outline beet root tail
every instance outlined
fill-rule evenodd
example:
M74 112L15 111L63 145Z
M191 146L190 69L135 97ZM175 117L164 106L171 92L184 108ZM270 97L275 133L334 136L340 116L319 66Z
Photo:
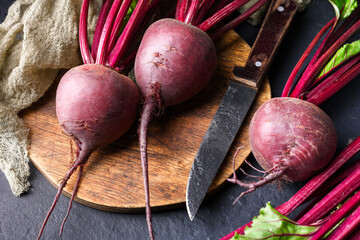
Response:
M150 203L149 186L148 169L147 146L147 134L150 123L156 108L156 104L153 97L150 96L146 98L142 112L141 117L139 132L139 140L141 160L143 176L145 195L146 215L146 219L149 231L150 238L153 240L154 236L152 228L151 215Z
M287 168L285 167L274 167L272 171L268 174L260 179L259 181L255 182L245 182L238 179L237 178L235 173L233 178L226 179L226 180L232 183L237 184L242 187L249 189L243 192L235 199L234 204L243 196L247 194L256 190L256 189L276 180L281 178L284 174L284 173Z
M66 221L69 215L72 204L75 196L78 190L79 185L83 171L84 166L82 165L80 166L79 167L79 171L77 180L75 185L73 191L71 198L69 202L68 210L67 211L66 216L65 216L60 229L59 236L61 236Z
M66 185L67 182L70 178L76 169L87 161L92 152L92 150L85 148L81 149L79 148L78 156L74 162L71 166L67 173L60 183L59 187L52 204L46 216L39 233L37 239L38 240L41 238L44 229L49 218L55 207L62 192L62 191ZM75 186L75 189L77 189L77 186ZM72 202L72 198L70 201Z

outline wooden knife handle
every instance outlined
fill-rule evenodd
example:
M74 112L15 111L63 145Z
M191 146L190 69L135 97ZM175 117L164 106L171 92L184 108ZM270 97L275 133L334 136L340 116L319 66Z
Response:
M264 20L246 63L244 67L235 66L233 70L234 80L241 82L255 88L259 87L266 73L276 51L288 28L297 9L297 4L292 0L273 0Z

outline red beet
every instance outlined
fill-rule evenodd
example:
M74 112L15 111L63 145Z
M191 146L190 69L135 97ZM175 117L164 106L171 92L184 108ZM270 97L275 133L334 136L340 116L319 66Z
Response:
M85 164L93 151L114 141L123 135L130 127L136 118L139 101L139 92L137 87L134 82L127 77L114 71L107 67L95 64L86 64L74 68L68 71L62 78L58 86L56 94L56 111L59 122L65 133L71 137L76 142L77 148L77 156L66 175L61 182L54 200L46 217L37 239L39 239L50 215L54 208L67 182L76 169L79 167L79 171L78 180L74 188L72 197L69 204L68 212L63 222L60 233L67 217L74 197L77 191L84 164Z
M284 97L279 98L273 98L264 103L256 112L251 121L249 129L250 146L254 156L261 167L266 170L266 175L257 182L244 182L237 179L235 174L233 178L228 180L241 186L248 188L248 190L242 193L239 197L245 194L253 191L258 187L262 186L277 179L282 179L293 182L303 181L313 176L319 170L329 163L335 153L337 144L337 138L335 126L329 117L317 106L306 101L294 98Z
M187 100L200 91L208 82L214 73L216 68L216 52L214 44L210 37L206 33L194 26L179 21L174 19L162 19L152 24L145 33L139 47L135 62L135 75L137 84L145 100L142 112L141 121L139 131L139 141L145 188L145 196L147 219L150 237L154 239L152 230L149 191L147 150L147 140L146 138L149 124L154 114L165 106L170 106Z
M174 19L162 19L152 24L147 30L140 45L135 62L135 67L136 81L143 96L151 96L154 91L154 85L159 84L161 97L164 105L168 106L182 102L190 98L200 91L208 82L214 73L216 66L216 50L213 42L207 34L198 28L189 24L184 23Z
M252 119L250 126L249 133L251 149L257 161L266 170L283 168L283 173L282 178L286 180L295 182L304 180L314 175L314 173L325 166L331 159L336 151L337 141L337 137L335 128L330 118L320 108L313 104L299 99L282 97L284 98L274 98L268 101L260 107Z
M136 51L138 34L142 33L140 26L146 26L160 0L140 0L136 3L131 0L118 0L112 1L104 0L95 29L91 50L88 42L87 23L90 0L83 0L79 22L79 45L84 65L73 68L64 75L59 84L56 97L56 111L59 122L65 133L75 141L77 148L77 155L75 160L60 184L58 191L41 228L38 238L40 238L48 219L56 204L66 183L77 168L79 168L78 176L69 205L67 214L61 226L60 235L69 212L75 195L77 191L84 165L93 151L114 141L123 135L131 126L137 115L140 95L136 84L120 72L126 72L132 64ZM132 3L136 4L135 8Z
M129 129L136 117L139 98L139 92L134 82L127 77L112 70L104 66L95 64L87 64L73 68L64 75L57 89L56 98L56 111L59 123L67 134L73 137L81 149L89 149L90 152L99 147L104 146L114 141L124 134Z

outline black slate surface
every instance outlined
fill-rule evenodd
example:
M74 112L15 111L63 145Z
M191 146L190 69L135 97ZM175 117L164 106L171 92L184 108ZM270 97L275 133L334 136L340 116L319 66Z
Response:
M177 239L185 240L190 239L196 239L207 240L218 239L235 229L251 220L269 200L275 207L285 201L301 187L304 183L289 184L283 183L280 188L277 184L264 187L242 198L233 207L232 202L244 189L227 183L216 195L208 197L201 207L193 222L189 220L185 207L170 211L153 213L153 222L156 239L160 240ZM64 230L62 238L58 238L58 232L67 208L68 198L62 196L48 223L41 239L64 239L68 240L77 239L95 240L112 239L148 239L148 234L144 214L121 214L105 212L94 209L75 203ZM18 198L13 196L3 173L0 173L0 240L35 239L47 211L52 201L56 191L32 164L30 181L32 186L29 192ZM290 72L311 40L324 24L334 16L331 5L325 0L315 0L306 11L297 14L275 58L269 73L273 96L279 96ZM326 103L321 106L333 120L338 132L338 151L344 148L350 140L360 135L360 76ZM246 41L252 44L259 28L244 24L236 29ZM12 0L0 0L0 23L4 19ZM252 156L249 161L254 162Z

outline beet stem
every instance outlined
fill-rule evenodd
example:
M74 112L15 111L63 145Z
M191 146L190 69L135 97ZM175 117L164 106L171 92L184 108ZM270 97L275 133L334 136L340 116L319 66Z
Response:
M152 227L151 216L150 200L149 187L148 166L147 147L147 135L149 126L155 110L155 103L153 98L154 97L150 96L146 98L142 112L141 117L139 132L139 137L140 151L142 168L144 185L145 195L146 217L146 219L149 231L150 237L153 240L154 238Z
M214 14L222 9L227 5L229 4L234 0L224 0L222 1L216 1L216 3L214 7L210 9L207 15L210 16L214 15Z
M311 51L312 51L316 44L323 35L328 29L329 28L333 26L336 21L336 17L335 17L329 21L319 32L312 41L301 57L299 61L297 63L289 77L286 83L282 94L281 97L288 97L292 86L297 75Z
M86 64L93 63L94 61L91 55L90 50L90 49L87 37L87 23L89 4L90 0L83 0L80 14L79 27L79 43L81 55L84 63Z
M134 31L136 28L141 22L141 14L144 13L144 9L148 6L148 0L140 0L137 4L134 11L131 16L123 31L121 35L118 39L108 58L109 62L109 65L114 68L117 66L120 60L123 56L126 50L127 50L128 44L130 41Z
M69 180L71 176L78 166L86 162L92 152L90 149L85 147L85 148L79 150L77 158L70 168L65 176L62 180L60 184L52 204L47 214L37 238L37 240L39 240L50 216L55 207L56 203L57 203L63 189L66 185L67 181Z
M337 210L332 214L331 213L330 217L326 223L321 227L319 229L310 239L312 240L316 240L323 239L323 236L329 231L342 219L355 207L360 203L360 191L359 191L347 201ZM302 222L299 219L298 223ZM360 216L356 218L360 219ZM337 238L335 239L339 239L341 238Z
M226 24L220 27L214 31L209 33L209 35L213 40L218 38L222 36L222 35L235 27L246 20L254 13L262 7L267 1L268 0L260 0L257 2L250 8L245 12L233 20Z
M235 0L227 5L223 8L217 12L212 16L197 26L197 27L206 32L207 31L226 17L230 14L237 10L240 7L249 1L250 0Z
M189 24L193 24L194 19L196 18L196 14L199 8L200 2L200 0L192 0L192 2L189 8L188 12L184 21L184 23Z
M182 21L180 22L184 22L188 8L190 4L189 5L190 0L179 0L177 1L181 2L179 10L179 12L177 20Z
M77 180L75 185L73 191L71 198L69 202L69 204L67 212L65 218L64 218L60 229L59 236L63 235L62 234L65 223L69 215L72 204L76 194L77 194L78 189L81 178L83 171L84 166L82 165L79 166L79 171Z
M350 175L338 185L319 202L310 210L297 221L300 224L310 224L315 222L328 213L332 209L343 201L348 196L355 190L360 186L360 169Z
M360 74L360 55L359 55L347 64L343 66L307 94L305 95L307 98L306 100L316 105L320 105L336 93L346 85Z
M132 0L124 0L118 13L116 17L114 25L111 32L110 37L109 43L107 49L108 52L111 52L116 42L117 37L121 26L126 15L132 2Z
M207 14L209 10L213 4L215 0L203 0L200 7L198 11L198 13L195 20L193 21L193 25L196 26L200 24L203 20Z
M355 211L354 211L329 235L326 239L329 240L348 239L348 236L355 230L360 226L360 206L358 206Z
M122 2L122 0L115 0L112 5L104 25L101 36L99 42L99 46L97 52L96 64L104 65L106 57L107 57L107 50L108 42L110 37L111 31L115 18L120 7Z
M175 19L177 19L178 21L179 18L181 5L182 1L178 0L176 5L175 12Z
M333 32L331 36L326 43L320 54L321 54L326 50L350 27L353 22L360 18L360 8L356 8L351 14L350 16L345 19L337 29Z
M106 19L106 17L108 13L110 8L111 2L110 0L104 0L101 8L94 33L92 45L91 50L91 52L93 59L96 59L96 56L98 48L101 35Z
M348 29L341 37L337 39L331 47L327 50L321 56L313 65L309 65L306 69L304 73L301 77L294 90L291 94L290 96L293 97L298 98L302 95L304 91L314 78L318 74L321 69L333 55L356 31L360 28L360 20L358 20L355 24Z
M319 196L325 196L324 194L328 192L329 192L329 190L334 188L337 185L343 180L355 171L360 171L360 161L358 161L356 162L340 172L336 172L336 174L326 182L326 184L321 185L315 192L306 199L306 201L308 201L313 198ZM307 211L306 212L305 211L301 216L305 214Z

